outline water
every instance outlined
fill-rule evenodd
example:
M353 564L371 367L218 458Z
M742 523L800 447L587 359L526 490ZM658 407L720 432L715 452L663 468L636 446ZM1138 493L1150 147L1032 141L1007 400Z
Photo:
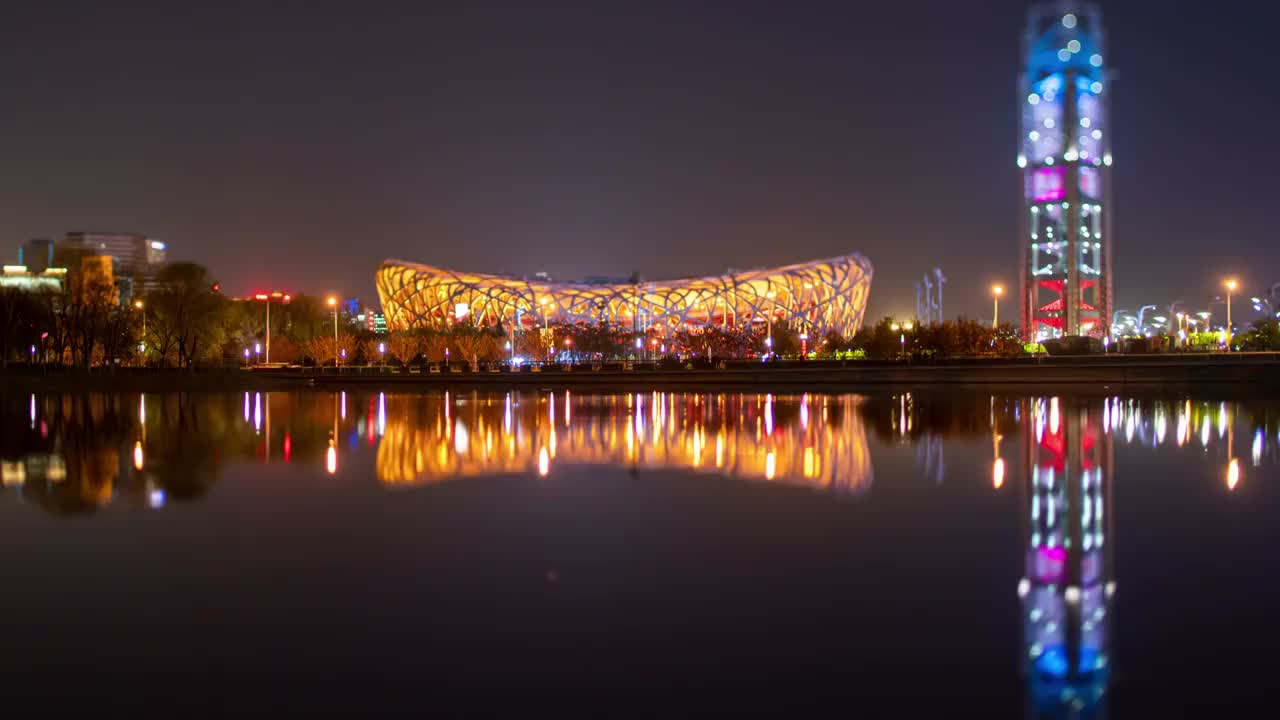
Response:
M639 704L700 697L724 709L782 697L790 704L835 703L849 714L881 707L899 717L981 710L994 717L1144 716L1267 699L1270 649L1280 637L1275 554L1280 403L1271 400L1088 393L1028 396L951 392L856 394L673 393L587 394L557 393L278 393L23 396L0 397L4 491L0 496L0 567L4 568L5 661L16 674L91 668L93 676L312 677L341 672L347 689L404 677L428 678L433 698L476 691L521 698L608 696Z

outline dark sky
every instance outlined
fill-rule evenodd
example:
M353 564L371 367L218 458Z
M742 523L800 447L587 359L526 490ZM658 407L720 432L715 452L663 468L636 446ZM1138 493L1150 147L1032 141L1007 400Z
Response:
M641 274L654 278L772 265L861 250L876 264L871 315L912 311L914 279L935 264L948 273L947 312L989 316L988 284L1015 281L1018 201L1016 91L1024 0L859 2L469 0L465 2L49 2L8 6L0 26L0 234L10 263L23 239L79 229L139 230L170 242L171 257L204 261L236 295L269 286L293 291L353 293L374 302L373 271L383 258L397 257L469 270L580 276ZM1280 153L1280 94L1274 83L1276 12L1269 1L1153 2L1104 2L1115 81L1112 123L1116 162L1116 276L1119 306L1206 298L1224 273L1237 272L1251 289L1280 280L1280 247L1274 227Z

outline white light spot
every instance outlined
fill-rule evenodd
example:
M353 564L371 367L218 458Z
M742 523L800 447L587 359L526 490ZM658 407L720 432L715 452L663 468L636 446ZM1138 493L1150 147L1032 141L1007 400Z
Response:
M1099 54L1095 54L1090 57L1090 64L1095 67L1101 67L1103 63L1103 57Z
M1076 53L1080 52L1081 48L1081 44L1079 40L1074 39L1068 42L1067 49L1072 53Z
M1027 165L1027 158L1023 155L1019 155L1017 158L1017 166L1020 168L1025 168Z
M1058 51L1057 56L1059 60L1065 62L1070 60L1072 53L1068 50L1064 48Z
M1028 133L1028 138L1032 141L1037 141L1040 137L1038 131L1033 130Z
M1040 101L1039 95L1032 93L1027 97L1027 102L1032 105L1037 105Z
M1090 87L1091 91L1095 94L1101 94L1103 91L1103 84L1098 81L1094 81Z
M1075 28L1077 24L1077 18L1074 14L1068 13L1062 17L1062 24L1065 28L1070 29Z
M1053 118L1046 117L1043 121L1044 126L1047 128L1053 128L1055 125Z
M1099 140L1102 138L1102 134L1101 130L1096 129L1092 131L1091 135L1095 140Z
M1080 123L1081 127L1088 128L1091 126L1091 119L1087 117L1080 118Z

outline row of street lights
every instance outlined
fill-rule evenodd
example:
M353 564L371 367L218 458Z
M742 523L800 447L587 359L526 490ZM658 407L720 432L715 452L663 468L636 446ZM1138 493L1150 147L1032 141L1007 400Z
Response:
M1235 278L1229 278L1223 281L1227 291L1226 298L1227 312L1225 332L1229 351L1233 337L1232 316L1232 295L1240 286ZM991 287L991 292L993 299L993 328L998 328L999 301L1004 291L1003 285L996 284ZM1179 330L1184 331L1182 324L1183 319L1189 317L1180 311L1177 315L1179 322Z

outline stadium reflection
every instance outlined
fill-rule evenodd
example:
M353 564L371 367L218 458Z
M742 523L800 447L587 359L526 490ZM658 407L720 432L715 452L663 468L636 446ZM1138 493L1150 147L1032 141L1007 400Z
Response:
M378 446L376 468L379 480L391 485L435 483L455 478L508 473L536 473L545 476L564 466L593 465L648 469L668 468L712 472L735 478L797 484L837 492L857 492L870 487L873 473L857 396L670 393L659 392L581 396L565 390L557 393L410 397L387 397L385 432Z

